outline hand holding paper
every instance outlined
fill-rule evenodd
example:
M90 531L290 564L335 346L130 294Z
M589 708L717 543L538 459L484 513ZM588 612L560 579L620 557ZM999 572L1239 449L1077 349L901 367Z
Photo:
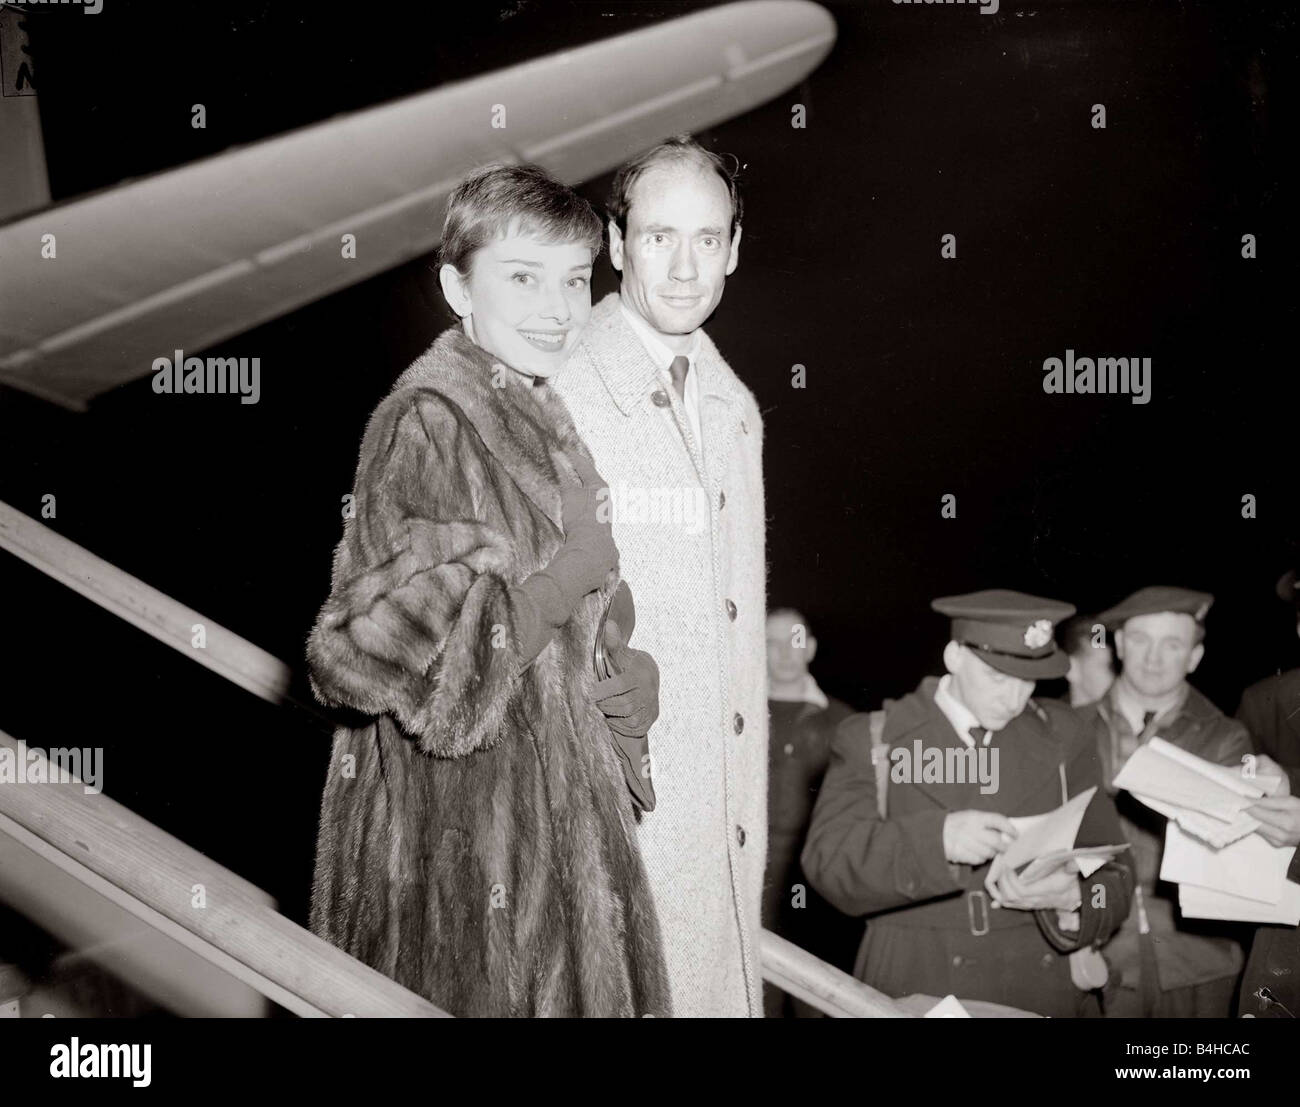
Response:
M1259 821L1258 833L1274 847L1292 847L1300 845L1300 798L1287 795L1266 797L1259 800L1247 809L1248 814Z
M1074 843L1087 808L1097 789L1093 787L1080 793L1059 808L1041 815L1010 819L1019 832L1016 839L994 858L985 886L996 905L1023 910L1051 909L1074 910L1080 903L1079 872L1089 875L1108 860L1127 848L1126 844L1075 848Z

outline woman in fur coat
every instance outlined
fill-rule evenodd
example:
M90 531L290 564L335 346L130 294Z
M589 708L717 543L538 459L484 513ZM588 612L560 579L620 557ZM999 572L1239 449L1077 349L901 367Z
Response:
M606 494L561 400L545 382L570 353L589 314L591 266L600 244L600 222L585 201L533 167L487 167L462 182L448 203L440 275L443 293L463 323L446 331L400 378L367 424L355 481L355 511L335 552L331 590L307 645L313 688L323 703L360 713L337 731L323 799L311 909L312 931L456 1016L661 1016L671 1013L660 935L634 832L633 804L606 720L645 731L657 710L657 671L648 655L626 651L622 678L597 684L592 659L599 618L618 584L617 550L596 502Z

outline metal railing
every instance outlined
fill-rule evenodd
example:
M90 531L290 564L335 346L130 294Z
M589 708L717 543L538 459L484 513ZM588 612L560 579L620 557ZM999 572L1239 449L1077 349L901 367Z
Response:
M86 795L78 783L0 789L0 846L32 863L33 858L114 904L148 927L153 934L240 981L259 994L300 1015L437 1016L444 1012L277 913L270 896L103 795ZM264 700L318 710L290 696L291 669L279 659L0 501L0 546L79 594ZM921 1013L914 1004L896 1001L764 929L759 944L764 979L830 1015L840 1017L909 1018ZM55 899L37 894L29 878L20 889L0 879L0 894L21 900L24 910L58 937L71 930ZM191 646L194 624L205 627L206 648ZM0 747L20 751L23 745L0 731ZM205 907L195 908L194 886L203 885ZM118 946L109 946L102 959L127 957ZM0 864L0 873L20 871L20 866ZM155 958L135 958L136 967Z

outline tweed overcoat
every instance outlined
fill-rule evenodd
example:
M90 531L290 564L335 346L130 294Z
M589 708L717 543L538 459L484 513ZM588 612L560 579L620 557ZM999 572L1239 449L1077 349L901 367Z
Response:
M891 749L885 819L880 818L867 714L849 716L837 730L802 858L803 868L816 888L832 903L848 914L870 915L854 974L895 998L915 993L991 1001L1054 1017L1076 1017L1097 1004L1072 983L1067 953L1107 941L1127 915L1133 887L1132 869L1124 854L1102 866L1085 882L1078 931L1066 931L1055 924L1056 912L990 908L985 882L991 865L949 864L943 852L943 826L948 813L973 809L1020 817L1045 813L1089 788L1097 787L1075 839L1078 845L1117 845L1124 842L1114 805L1104 790L1095 741L1069 707L1056 702L1030 700L1025 710L994 737L1000 764L996 789L984 794L977 780L930 782L896 770L897 751L963 749L959 737L933 698L939 679L928 676L914 693L885 704L884 742Z
M617 292L598 303L580 344L554 381L613 496L612 526L623 573L636 595L638 645L652 654L660 666L660 715L650 734L650 756L658 806L638 824L638 835L662 927L675 1015L762 1016L758 945L766 842L767 711L766 706L764 509L761 452L763 427L755 400L704 334L694 371L699 373L702 450L694 440L678 396L661 382L656 367L621 312Z
M313 686L321 701L356 713L336 731L321 813L310 919L314 932L457 1016L610 1015L670 1014L667 980L651 892L638 852L632 804L602 714L592 701L592 652L599 615L619 576L588 596L532 664L525 667L518 651L510 587L547 563L562 542L559 478L577 480L568 458L582 448L559 396L500 365L455 328L445 332L400 378L367 424L354 490L355 508L334 555L332 588L307 645Z

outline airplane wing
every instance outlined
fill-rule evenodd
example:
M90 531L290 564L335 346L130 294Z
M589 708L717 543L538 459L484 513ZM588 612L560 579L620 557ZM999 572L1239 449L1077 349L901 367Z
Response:
M0 382L81 411L98 394L151 372L153 360L181 349L188 355L433 249L438 244L446 196L467 170L486 161L534 162L571 185L599 175L669 134L704 128L744 112L797 84L825 57L835 40L835 22L824 9L806 0L750 0L721 6L331 120L41 211L0 228ZM355 258L344 257L343 235L355 235Z

